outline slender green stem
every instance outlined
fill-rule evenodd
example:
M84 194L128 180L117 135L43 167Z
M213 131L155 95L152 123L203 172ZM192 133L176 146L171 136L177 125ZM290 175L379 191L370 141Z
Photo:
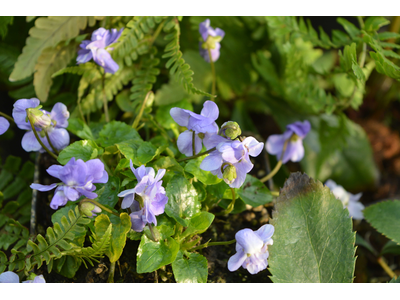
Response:
M114 212L103 205L96 201L91 199L86 198L80 201L81 204L85 202L89 202L99 207L103 210L108 212L118 217L120 217L120 215Z
M282 165L282 161L280 159L277 164L273 170L267 175L261 179L260 180L261 182L265 182L267 181L275 175L279 170Z
M208 47L208 51L210 62L212 73L212 90L211 94L214 96L216 92L216 75L214 63L212 59L211 51Z
M4 113L0 112L0 116L3 116L4 117L13 123L15 123L14 119L8 115Z
M56 155L60 154L59 153L59 152L54 146L52 143L46 130L44 130L46 137L47 141L48 141L50 146Z
M235 196L235 192L234 188L230 188L232 195L232 201L227 208L225 212L226 216L227 215L231 212L232 212L232 211L234 207L236 198Z
M195 131L193 131L192 136L192 155L195 155Z
M107 283L114 283L114 279L115 267L115 262L112 262L110 266L110 269L108 278Z
M383 257L379 257L378 259L377 257L377 261L381 266L384 270L391 278L396 277L396 275L386 263L382 258Z
M154 92L150 91L146 94L146 96L143 102L138 115L136 117L132 125L132 128L136 129L139 123L141 118L147 101L150 96L150 95Z
M185 161L187 160L194 159L207 154L217 149L216 148L216 147L213 148L206 151L193 156L187 157L176 161L179 162Z
M236 242L235 238L234 240L222 242L214 242L208 243L208 242L202 245L200 245L196 247L190 249L187 251L193 251L209 247L210 246L227 245L231 244Z
M153 36L149 44L149 47L150 49L156 39L160 33L166 21L166 19L160 23L155 32L153 35Z
M156 239L152 226L149 222L148 224L149 228L152 235L154 241L157 242L158 242L158 239Z
M280 193L276 191L271 191L271 195L274 196L278 197Z
M110 122L108 110L108 103L105 91L105 71L103 71L102 76L102 87L103 101L105 117L105 121L108 123Z
M57 156L47 148L41 140L33 124L33 122L29 112L29 108L25 111L27 111L28 120L29 120L32 130L33 131L35 136L39 143L46 151L49 154L54 158L57 160Z

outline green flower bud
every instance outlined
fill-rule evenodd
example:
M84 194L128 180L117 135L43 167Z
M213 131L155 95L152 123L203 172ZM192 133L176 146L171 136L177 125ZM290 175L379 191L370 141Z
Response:
M237 177L237 174L235 166L231 165L228 165L223 171L223 179L229 184L233 182Z
M233 140L242 134L239 124L237 122L229 121L223 124L220 130L220 135L224 136Z
M211 36L209 35L206 41L206 42L203 43L202 46L203 49L215 49L216 47L216 43L220 42L222 40L221 36Z
M35 127L40 128L46 128L51 125L52 121L50 117L42 111L40 109L34 108L29 108L27 111L27 119L29 115L29 117L32 121Z
M79 209L80 207L80 212L90 218L96 216L97 213L101 212L101 209L97 206L90 202L84 201L86 202L81 203Z

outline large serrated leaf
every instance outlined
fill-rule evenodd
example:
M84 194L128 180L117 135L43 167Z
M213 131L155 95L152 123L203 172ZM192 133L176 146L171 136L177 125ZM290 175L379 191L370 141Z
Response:
M81 159L85 161L96 158L104 152L103 148L97 146L95 142L91 140L82 140L74 143L68 146L61 151L57 159L61 164L65 165L73 156L76 159Z
M396 200L392 201L385 201L377 203L378 204L371 205L364 209L363 213L366 220L378 231L394 241L400 244L400 200Z
M203 256L199 254L195 253L187 253L188 258L184 258L182 251L179 251L175 261L172 263L172 267L174 275L176 282L181 283L207 283L208 272L207 265L208 267L207 259Z
M275 226L275 232L273 236L274 244L270 246L269 264L272 275L271 279L275 282L337 282L344 283L353 281L355 262L355 234L352 230L352 221L347 210L343 208L341 202L337 200L327 187L304 174L297 172L290 175L278 197L271 224Z

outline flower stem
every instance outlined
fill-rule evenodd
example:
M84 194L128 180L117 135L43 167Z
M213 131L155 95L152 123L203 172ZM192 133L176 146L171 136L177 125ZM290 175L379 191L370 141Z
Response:
M391 270L391 269L382 258L383 257L379 257L378 259L377 257L377 261L381 266L384 270L391 278L396 277L395 273Z
M187 157L176 161L178 162L182 162L187 160L194 159L207 154L217 149L216 148L215 146L214 148L212 148L206 151L193 156Z
M195 247L187 250L189 251L193 251L209 247L210 246L224 245L228 245L236 242L235 238L234 240L222 242L212 242L210 243L208 242L202 245Z
M8 115L4 113L0 112L0 116L3 116L4 117L13 123L15 123L14 119Z
M120 215L114 212L103 205L96 201L91 199L86 198L80 201L81 204L85 202L89 202L99 207L103 210L104 210L110 213L116 215L114 216L120 217Z
M225 212L226 216L227 215L231 212L232 212L232 211L234 207L236 197L235 196L235 192L234 188L230 188L232 195L232 201L227 208Z
M160 23L152 37L149 44L149 47L150 49L156 39L160 33L166 21L166 19Z
M149 91L146 95L146 96L143 102L139 112L134 121L132 125L132 128L136 129L139 123L143 113L145 106L146 103L148 99L153 92L151 91Z
M49 143L50 146L56 155L60 154L59 153L59 152L54 146L52 143L46 130L44 130L45 132L46 138Z
M261 179L260 180L261 182L265 182L267 181L275 175L279 170L282 165L282 161L280 159L277 164L273 170L267 175Z
M108 278L107 283L114 283L114 278L115 266L115 262L112 262L110 266L110 269Z
M212 57L210 48L208 48L208 51L210 62L212 73L212 91L211 93L214 97L216 90L216 75L214 63L212 59Z
M192 136L192 155L195 155L195 131L193 131Z
M29 112L29 108L25 111L27 111L28 121L29 119L30 124L35 136L39 143L51 156L57 160L57 156L48 149L41 140L33 124L33 122Z
M108 124L110 121L108 111L108 103L105 91L105 71L103 71L102 76L102 87L103 101L105 117L105 120Z

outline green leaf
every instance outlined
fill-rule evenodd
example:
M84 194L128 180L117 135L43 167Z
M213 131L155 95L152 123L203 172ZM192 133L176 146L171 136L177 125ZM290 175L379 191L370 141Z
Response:
M137 273L147 273L152 272L168 264L172 263L175 259L179 250L179 245L173 238L169 237L166 239L158 242L154 242L148 239L146 235L143 235L138 249L137 256Z
M366 207L363 212L365 218L376 230L389 238L397 243L400 243L400 200L395 200L391 201L385 201Z
M112 208L118 203L118 198L119 200L118 194L120 186L120 178L109 175L109 178L107 183L100 189L96 192L98 195L97 201L101 204L106 205Z
M92 140L94 139L91 129L80 119L74 118L69 118L68 121L68 125L67 129L74 134L83 139Z
M99 137L96 142L100 145L104 147L112 146L116 144L124 142L128 140L137 140L142 141L142 140L137 131L130 126L125 123L118 121L112 121L104 126L102 130L99 133Z
M74 156L76 160L81 158L83 161L87 161L91 159L94 159L101 155L104 151L103 148L97 146L95 142L91 140L82 140L73 143L62 150L59 155L57 160L64 165Z
M255 207L271 202L273 198L268 188L260 180L248 174L247 173L245 181L241 187L237 191L240 197L245 203Z
M72 256L68 255L67 256L63 256L60 260L55 260L54 262L53 269L58 273L63 276L71 279L74 278L76 273L81 265L82 261Z
M390 283L400 283L400 276L397 276L397 278L393 277L389 282Z
M369 31L375 31L379 30L379 28L390 23L390 21L384 17L378 16L371 16L373 17L368 17L365 21L364 26L364 30Z
M173 218L183 226L186 227L188 226L190 218L200 212L201 204L198 198L197 192L193 185L189 183L189 181L183 177L176 174L170 181L167 185L166 190L166 194L168 198L168 201L165 207L165 211L167 215Z
M371 245L371 244L364 239L362 238L360 234L356 233L356 239L355 244L358 245L365 247L367 249L372 253L376 254L376 252Z
M18 58L18 60L14 67L14 69L10 76L10 81L15 81L23 79L31 75L34 71L36 63L43 50L49 47L54 47L58 45L60 41L71 39L79 35L80 31L86 28L88 20L86 16L50 16L48 17L40 17L35 22L35 26L30 29L29 32L30 36L27 38L25 47L23 48L22 53Z
M200 181L206 185L213 185L218 183L222 181L223 180L217 177L217 176L212 174L211 172L202 170L200 167L201 162L202 162L205 157L198 157L200 158L193 159L189 161L186 165L184 169L187 172L192 174L193 175Z
M388 241L381 250L380 255L381 256L385 254L393 254L400 255L400 245L397 243L393 241Z
M195 253L186 253L187 259L180 250L177 255L176 260L172 264L172 268L176 282L181 283L206 283L208 275L208 264L207 259L203 256L199 254Z
M339 17L337 20L338 23L342 25L347 33L354 39L356 39L361 32L360 31L354 24L350 22L343 18Z
M14 16L0 16L0 36L3 40L6 36L8 31L8 25L13 23Z
M167 105L163 105L158 108L156 114L156 121L165 128L167 129L171 129L172 127L177 126L177 124L173 119L170 114L170 110L175 107L176 107L188 110L193 111L193 108L191 104L187 100L183 100L178 102L177 102Z
M271 278L273 282L332 282L349 283L353 281L355 262L355 234L352 230L352 220L349 215L348 210L344 210L341 202L337 200L328 188L304 174L297 172L290 175L286 182L277 199L275 209L271 223L276 228L273 236L274 244L269 247L269 269L273 276Z
M242 212L246 210L246 203L241 199L239 198L235 200L234 207L230 214L237 214ZM223 199L219 202L218 203L219 206L225 209L227 209L230 204L231 204L232 200L232 198L230 199Z
M181 238L184 238L195 234L199 234L202 233L207 230L212 223L215 217L214 215L208 212L203 211L198 215L197 215L190 219L187 229L185 230L181 236Z

